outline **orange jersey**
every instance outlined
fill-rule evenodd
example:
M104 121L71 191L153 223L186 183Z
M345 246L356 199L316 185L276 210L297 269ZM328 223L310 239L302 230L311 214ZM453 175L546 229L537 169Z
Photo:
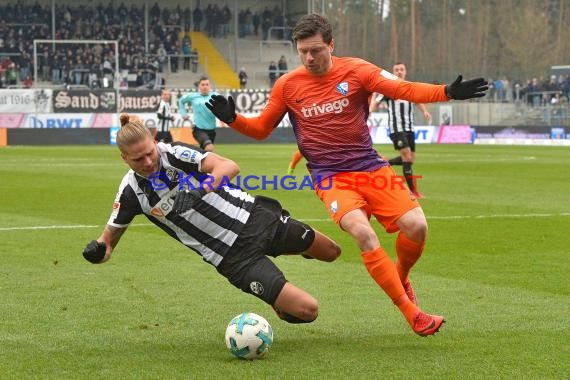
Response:
M316 76L310 73L302 66L279 78L273 88L267 104L258 117L249 118L239 115L230 126L244 134L261 140L269 135L287 112L292 124L299 148L306 159L313 180L323 179L340 172L349 172L372 171L389 164L380 158L374 149L367 125L370 95L375 91L394 99L404 99L416 103L425 103L449 100L444 91L444 85L434 85L423 83L404 81L376 66L361 59L332 57L332 69L323 76Z

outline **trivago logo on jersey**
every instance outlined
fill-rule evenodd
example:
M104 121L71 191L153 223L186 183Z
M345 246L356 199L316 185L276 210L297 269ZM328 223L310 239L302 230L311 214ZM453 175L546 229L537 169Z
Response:
M326 114L333 113L337 114L342 112L350 103L348 98L343 98L338 100L321 104L314 104L309 107L304 107L300 109L304 117L309 118L309 117L318 116Z

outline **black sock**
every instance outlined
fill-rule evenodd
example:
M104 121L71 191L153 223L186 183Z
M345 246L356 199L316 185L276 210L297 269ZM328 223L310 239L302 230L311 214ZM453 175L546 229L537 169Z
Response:
M391 165L402 165L403 163L401 156L400 156L393 158L388 161L390 164Z
M409 188L411 191L415 191L413 178L412 163L408 162L403 162L403 173L404 175Z

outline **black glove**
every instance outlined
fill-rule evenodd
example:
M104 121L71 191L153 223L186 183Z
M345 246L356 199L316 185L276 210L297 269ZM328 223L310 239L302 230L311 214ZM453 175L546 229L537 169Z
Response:
M174 199L173 207L173 211L179 214L188 210L195 204L195 202L201 198L207 193L205 189L195 190L191 190L187 190L179 191L176 195Z
M220 120L227 124L234 122L236 118L235 104L232 96L229 96L227 100L223 95L212 95L209 101L205 103L206 107Z
M98 264L104 259L106 252L107 248L105 242L100 242L93 240L88 243L83 252L83 257L88 261L94 264Z
M462 82L462 75L459 75L455 81L445 87L445 92L448 97L452 99L459 100L463 100L473 98L477 98L485 96L485 92L489 89L488 82L482 78L478 78Z

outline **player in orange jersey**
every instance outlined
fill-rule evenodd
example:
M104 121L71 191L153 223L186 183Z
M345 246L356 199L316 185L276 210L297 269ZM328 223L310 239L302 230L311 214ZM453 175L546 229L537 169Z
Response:
M302 65L279 78L275 84L265 107L257 117L248 118L236 113L233 99L214 95L206 105L218 118L239 132L257 139L265 139L288 112L300 151L308 162L307 166L314 181L317 195L325 205L334 221L355 240L360 249L363 261L369 273L400 310L414 331L421 336L434 335L445 321L443 317L424 313L417 305L416 298L408 277L410 270L420 257L427 237L427 223L422 208L405 186L398 186L390 182L396 175L391 166L377 154L373 147L367 124L368 112L368 99L374 91L396 99L404 99L416 103L425 103L482 97L488 89L488 83L482 78L465 81L460 76L450 85L436 85L406 81L362 59L333 57L334 43L331 26L326 18L315 13L301 17L294 29L293 37ZM378 238L370 223L372 214L391 233L399 231L396 241L397 260L395 264L381 246Z

